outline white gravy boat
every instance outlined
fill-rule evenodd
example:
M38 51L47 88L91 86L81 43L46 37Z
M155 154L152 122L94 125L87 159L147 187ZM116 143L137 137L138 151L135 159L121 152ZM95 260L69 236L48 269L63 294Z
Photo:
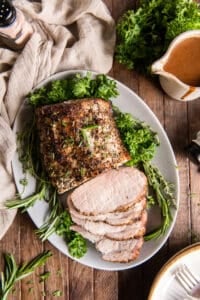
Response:
M199 71L198 77L199 81L199 86L193 85L190 83L183 82L178 76L167 70L165 68L172 58L175 51L174 49L179 47L189 40L197 41L199 48L200 46L200 30L191 30L183 33L177 36L170 44L168 49L164 55L158 60L153 63L151 67L151 73L159 75L160 84L165 92L171 97L177 100L184 101L190 101L196 99L200 97L200 68ZM199 53L199 58L195 60L193 65L191 71L198 60L200 62L200 50ZM176 61L173 62L176 63Z

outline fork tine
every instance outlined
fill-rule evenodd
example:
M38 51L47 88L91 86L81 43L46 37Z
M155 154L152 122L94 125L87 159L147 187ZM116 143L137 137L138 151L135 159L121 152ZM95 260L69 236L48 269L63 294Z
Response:
M184 264L183 265L179 267L175 274L175 276L179 282L188 294L189 293L190 293L193 288L200 282L200 279L197 279L188 267Z
M190 279L195 285L199 283L200 281L199 277L198 279L197 276L193 274L191 270L187 267L188 266L184 264L183 266L185 271L185 275L189 278L190 278Z
M184 274L182 274L181 270L178 270L176 273L176 278L179 282L183 288L184 288L187 293L190 293L191 289L191 287L185 279Z

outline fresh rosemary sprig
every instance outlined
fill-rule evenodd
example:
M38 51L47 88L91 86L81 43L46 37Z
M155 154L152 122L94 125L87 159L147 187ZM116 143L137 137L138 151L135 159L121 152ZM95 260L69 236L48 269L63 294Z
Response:
M145 235L145 241L157 238L164 234L169 227L170 224L172 220L171 209L171 207L176 207L175 203L174 192L174 187L171 183L167 182L158 169L149 162L143 162L143 164L144 170L148 180L149 185L152 189L154 194L155 194L155 204L156 204L160 207L161 211L162 219L162 223L160 227L151 232Z
M7 208L19 208L23 209L20 211L23 212L27 211L28 208L34 205L37 200L42 200L46 199L46 195L48 194L49 184L41 182L39 182L37 186L36 192L34 194L23 199L21 199L21 195L17 195L19 196L17 198L8 200L5 204Z
M4 256L5 262L5 267L4 272L1 272L0 291L0 299L2 300L6 300L9 294L13 288L16 282L28 276L34 272L36 268L41 266L45 264L47 259L53 254L49 251L45 251L37 256L29 262L23 263L24 264L18 266L13 255L11 254L6 253Z
M37 181L39 184L39 188L37 189L37 193L39 191L42 185L42 183L47 183L45 184L49 185L49 181L45 172L43 168L40 156L39 143L36 127L36 121L34 116L35 114L36 113L32 112L33 116L33 119L28 121L24 126L22 131L17 133L17 149L19 160L21 163L23 172L25 175L28 173L34 177ZM26 177L22 180L26 182Z
M56 232L56 228L59 221L59 215L60 215L62 210L63 210L60 202L57 196L57 192L56 191L53 187L49 187L49 197L48 201L49 205L49 209L50 213L47 220L46 221L40 228L35 231L42 241L45 241L51 235Z
M36 233L43 242L50 236L55 233L61 236L66 240L68 247L69 253L74 257L80 258L86 253L87 249L86 241L80 234L76 233L69 228L73 223L70 215L68 211L64 210L60 201L58 198L56 190L52 187L49 187L49 207L50 213L46 221L40 228L36 230Z

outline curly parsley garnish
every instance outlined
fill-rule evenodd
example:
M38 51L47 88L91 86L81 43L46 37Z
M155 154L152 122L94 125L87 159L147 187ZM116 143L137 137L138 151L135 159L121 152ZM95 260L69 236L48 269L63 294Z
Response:
M200 14L199 3L191 0L175 0L171 1L155 0L142 0L139 7L136 11L132 10L129 10L122 15L117 24L117 30L118 42L116 48L116 59L121 63L127 66L128 68L137 70L144 73L149 73L152 62L156 60L162 56L166 50L170 42L179 34L187 30L200 29Z
M94 97L95 98L102 98L107 100L118 95L118 91L116 86L116 82L103 74L99 74L93 79L91 73L88 72L85 76L78 74L72 76L65 79L57 80L53 81L46 86L38 89L29 95L29 103L34 106L38 106L47 104L51 104L61 102L65 100L71 99L90 98Z

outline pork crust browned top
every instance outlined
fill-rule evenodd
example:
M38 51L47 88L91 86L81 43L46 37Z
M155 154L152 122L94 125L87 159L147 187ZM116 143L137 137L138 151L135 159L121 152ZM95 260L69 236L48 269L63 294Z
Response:
M58 104L42 106L36 109L36 121L40 142L40 150L44 166L51 182L57 189L60 194L71 189L92 178L106 170L120 166L130 159L130 157L122 142L114 120L111 102L99 98L95 99L89 99L69 100Z

